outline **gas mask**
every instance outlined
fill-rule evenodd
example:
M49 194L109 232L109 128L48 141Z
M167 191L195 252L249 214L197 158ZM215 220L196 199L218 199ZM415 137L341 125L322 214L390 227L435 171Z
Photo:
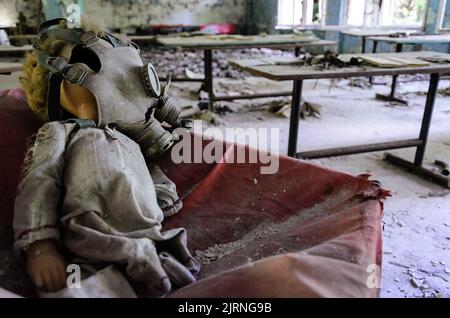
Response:
M57 39L68 43L71 49L71 56L69 60L61 56L53 57L48 55L35 46L34 50L38 59L38 63L49 71L47 104L50 121L69 119L75 117L62 108L60 104L60 87L63 80L83 87L89 90L95 98L98 111L98 118L97 127L102 128L107 125L117 123L118 128L134 123L145 130L144 134L148 139L145 143L151 146L145 150L150 158L157 158L174 143L173 135L160 124L165 122L175 127L184 126L185 122L179 120L181 111L167 95L168 85L162 88L156 71L152 64L144 64L140 56L139 46L130 41L124 41L108 33L99 36L93 32L86 32L80 28L69 29L60 27L67 20L63 19L55 19L43 23L39 28L39 40Z
M160 123L165 122L169 124L173 127L180 127L191 128L191 120L181 120L180 117L181 110L173 104L173 100L165 94L170 85L170 77L168 83L163 89L161 96L153 107L150 107L145 115L145 120L135 123L126 122L122 121L118 121L110 125L112 127L118 130L137 142L140 146L145 156L150 159L156 159L159 157L172 146L174 142L174 137Z

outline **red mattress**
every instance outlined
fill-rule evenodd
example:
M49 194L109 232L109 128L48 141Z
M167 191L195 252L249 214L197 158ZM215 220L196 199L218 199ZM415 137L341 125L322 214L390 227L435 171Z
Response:
M303 161L281 157L279 172L273 175L260 175L260 164L232 164L228 163L174 164L168 154L158 163L176 184L185 206L179 214L165 221L164 228L185 227L188 233L188 245L192 252L201 251L203 264L199 282L173 292L169 297L377 297L379 293L378 273L381 262L381 220L383 208L382 202L389 194L367 175L355 176L341 173ZM28 136L35 132L40 125L27 106L22 90L0 91L0 192L0 252L10 253L12 241L12 215L15 190ZM25 296L32 296L32 289L19 263L6 269L6 274L0 277L0 287ZM226 157L234 149L241 146L223 143ZM246 147L247 152L255 151Z

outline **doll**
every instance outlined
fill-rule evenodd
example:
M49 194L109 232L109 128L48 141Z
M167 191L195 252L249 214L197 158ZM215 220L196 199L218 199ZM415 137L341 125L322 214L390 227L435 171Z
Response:
M186 231L181 228L162 231L161 224L163 219L179 211L182 205L177 195L175 186L151 160L172 146L172 135L161 126L159 121L178 126L179 113L160 85L154 67L142 63L137 46L100 30L90 30L86 27L69 29L64 19L47 21L39 29L40 34L34 45L34 53L27 56L22 81L31 109L46 122L30 142L18 188L14 210L15 252L25 259L28 272L38 291L53 292L66 288L66 265L75 263L86 269L83 278L112 264L131 285L145 296L163 296L175 288L194 282L199 270L198 264L187 249Z

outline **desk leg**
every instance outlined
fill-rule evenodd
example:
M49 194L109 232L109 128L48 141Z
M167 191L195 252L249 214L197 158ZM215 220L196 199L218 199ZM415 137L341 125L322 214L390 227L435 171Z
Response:
M391 89L391 93L390 96L392 100L395 100L395 94L397 83L398 75L397 75L393 76L393 77ZM396 51L397 53L402 52L403 46L402 44L396 44Z
M299 125L300 117L300 113L302 94L302 88L303 80L295 80L293 88L291 113L290 118L289 136L288 149L288 156L292 157L296 157Z
M377 52L378 42L379 41L373 40L373 46L372 53L376 53ZM373 77L370 77L369 79L369 83L372 84L373 84Z
M409 103L408 102L402 99L395 97L398 75L394 75L392 81L391 89L391 93L388 95L376 94L376 98L382 100L387 101L391 101L401 103L406 105ZM403 46L403 44L399 43L397 44L396 45L396 51L397 53L402 52Z
M378 42L379 41L374 40L373 42L373 46L372 53L376 53L377 52Z
M208 110L212 112L214 111L214 100L213 79L213 65L212 58L213 60L212 54L213 54L211 49L205 49L204 52L204 58L205 78L205 82L206 88L208 95L209 101L208 106Z
M422 142L417 147L414 163L411 162L387 153L385 159L391 163L411 171L445 187L450 188L450 178L427 169L422 166L427 143L430 126L432 117L436 94L438 89L439 80L440 74L431 74L429 87L422 123L419 139Z
M432 115L435 102L435 99L438 88L439 80L439 74L431 74L429 90L428 90L426 103L423 118L419 139L422 141L422 145L420 145L417 149L414 164L417 166L421 166L423 161L425 151L427 142Z
M365 53L366 51L366 36L362 36L362 53Z

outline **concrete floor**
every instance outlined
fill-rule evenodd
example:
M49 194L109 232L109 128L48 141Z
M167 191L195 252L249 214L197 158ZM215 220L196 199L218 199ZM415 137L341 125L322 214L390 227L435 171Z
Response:
M383 153L365 154L318 160L314 161L337 170L354 174L369 173L386 188L392 191L393 196L385 202L382 286L381 297L450 297L450 191L407 173L382 161ZM350 87L347 81L343 80L331 85L329 81L305 81L304 95L307 100L322 105L321 119L309 118L300 122L299 149L304 150L403 139L416 138L419 132L425 97L422 93L427 90L427 82L416 82L400 84L399 90L410 100L410 107L388 105L373 98L376 92L388 92L389 86L377 86L367 89ZM286 153L288 135L289 119L277 117L266 111L248 111L249 101L241 101L227 104L237 112L218 117L223 123L218 127L223 130L227 127L263 127L280 129L280 153ZM439 97L436 101L436 106L430 133L430 140L426 154L426 164L430 166L435 159L450 161L450 97ZM261 91L291 90L292 83L287 82L281 84L255 78L251 78L245 81L221 80L217 82L218 90L226 91L240 90L244 87L258 87ZM198 88L196 84L182 83L174 83L172 90L181 105L196 104L196 98L191 93ZM11 87L18 87L18 73L11 76L0 76L0 89ZM392 151L412 160L414 150ZM263 104L269 101L251 101L252 104ZM450 86L449 82L441 81L441 87ZM421 286L415 287L412 279Z

